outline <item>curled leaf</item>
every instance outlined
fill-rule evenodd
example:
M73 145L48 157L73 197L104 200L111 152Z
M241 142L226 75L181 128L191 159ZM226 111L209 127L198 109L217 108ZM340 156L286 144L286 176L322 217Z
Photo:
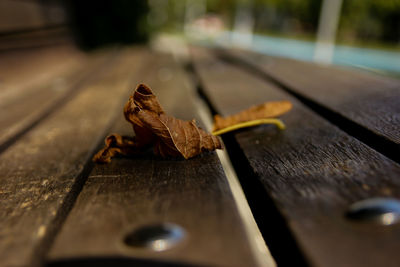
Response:
M231 116L226 117L222 117L219 115L214 115L214 123L213 132L216 132L222 129L238 124L246 122L251 121L262 119L272 118L280 116L289 111L292 107L291 102L287 101L276 101L272 102L267 102L260 105L251 107L238 113Z
M217 149L221 149L221 143L217 137L206 132L197 126L194 120L190 121L184 121L168 115L164 112L156 97L153 93L150 88L143 84L139 84L124 107L124 113L126 120L132 124L135 134L135 138L123 137L113 133L105 139L106 146L95 155L93 159L96 162L105 163L110 162L112 157L118 154L129 155L136 154L149 145L154 145L154 153L163 157L172 156L172 157L181 156L187 159L191 158L205 151L211 151Z

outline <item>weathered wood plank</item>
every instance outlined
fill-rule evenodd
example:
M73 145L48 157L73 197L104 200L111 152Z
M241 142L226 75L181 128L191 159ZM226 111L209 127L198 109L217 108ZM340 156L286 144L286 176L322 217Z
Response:
M377 143L374 148L384 145L386 150L396 149L389 156L400 159L397 155L400 147L400 80L375 74L329 66L320 65L288 59L267 56L249 52L238 51L232 54L241 60L256 66L273 79L285 86L291 91L333 112L332 116L339 115L367 129L377 137L382 139L372 140L373 136L363 142ZM347 123L344 127L351 128ZM387 144L380 144L386 140Z
M255 257L241 221L227 181L216 153L206 153L190 160L176 159L164 159L156 157L150 152L133 158L116 158L108 165L96 165L89 177L49 255L50 262L55 265L63 263L98 263L108 259L106 266L114 266L119 258L134 266L146 266L154 261L173 264L183 264L229 266L259 266ZM186 77L170 56L155 55L156 60L151 67L146 66L146 74L136 80L145 82L153 88L163 106L168 113L187 120L195 118L201 122L194 104L195 95ZM186 234L182 242L167 251L156 251L143 247L130 247L124 244L124 239L128 233L143 226L172 223L184 228ZM112 131L122 133L133 134L130 126L121 115Z
M24 91L41 85L53 77L60 75L69 69L73 68L85 63L89 59L88 54L78 50L72 43L62 45L58 45L47 47L40 47L28 49L14 50L0 53L0 98L1 104L8 102Z
M66 47L58 47L58 48L38 50L34 49L28 53L12 53L11 57L7 56L5 61L0 63L0 69L4 69L3 76L3 82L1 87L0 114L0 151L5 149L18 137L50 114L54 110L59 108L91 79L95 78L102 68L105 68L107 63L114 57L113 53L105 52L94 53L90 56L85 56L81 54L73 49ZM44 55L43 59L39 58L31 53L34 51L40 55ZM25 59L31 63L25 64L20 64L16 61L21 61ZM67 58L63 64L59 62L61 58ZM13 71L5 70L7 65Z
M308 262L312 266L397 266L399 261L398 246L400 235L400 224L387 226L351 221L345 217L346 209L355 201L378 196L400 198L400 166L351 137L306 108L294 98L266 81L216 59L204 50L193 49L195 67L201 79L204 92L217 112L226 115L265 101L287 99L293 101L294 109L283 117L288 129L281 132L271 126L261 126L243 130L232 135L224 141L233 162L242 174L242 182L247 184L251 194L258 191L258 182L252 182L251 178L258 179L264 187L264 193L269 195L286 222L295 239ZM284 250L285 246L278 244L268 244L274 257L273 247ZM280 235L273 229L260 229L270 235ZM269 215L270 210L264 210L264 220L274 220ZM256 203L256 209L262 212L264 203ZM258 198L249 194L249 198ZM283 255L286 259L292 256Z
M0 2L0 33L31 29L38 29L55 25L66 24L67 22L67 15L65 9L62 4L62 2L53 1L51 5L38 1L20 1L4 0Z
M122 104L122 98L127 96L128 90L131 86L131 75L140 70L139 66L143 56L141 51L121 53L109 66L107 70L97 74L97 80L85 85L84 89L62 108L58 110L0 155L0 266L34 266L41 261L47 248L73 202L84 180L85 167L95 148L118 111L117 107Z
M69 44L74 42L73 36L71 32L66 25L59 27L54 27L34 30L32 31L18 33L14 33L3 35L0 34L0 53L7 53L15 51L19 51L27 49L38 48L46 48L54 46Z

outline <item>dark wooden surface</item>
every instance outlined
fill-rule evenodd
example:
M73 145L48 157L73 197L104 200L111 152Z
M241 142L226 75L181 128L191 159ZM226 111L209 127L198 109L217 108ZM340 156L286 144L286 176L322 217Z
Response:
M23 93L30 92L53 78L60 76L82 64L85 64L89 58L86 54L78 50L76 47L69 43L64 45L16 50L4 52L0 53L0 98L1 104L11 101L19 96Z
M287 59L261 55L242 51L237 51L230 54L245 62L257 67L265 73L267 77L287 88L291 92L308 102L315 103L315 109L334 120L336 124L355 135L378 150L399 162L400 140L400 80L371 73L345 69L337 67L327 66Z
M282 132L271 126L262 126L246 129L224 138L227 149L245 187L251 206L257 210L259 226L264 225L267 229L261 229L272 252L277 258L278 263L289 264L291 259L281 251L289 246L279 243L279 230L270 227L275 219L267 215L274 211L270 207L267 198L251 194L268 194L282 217L301 253L304 253L306 263L315 266L398 266L399 259L398 246L400 235L400 225L385 226L351 221L345 217L346 210L353 202L372 197L400 197L400 166L342 131L306 107L293 97L280 88L242 69L223 62L204 50L193 49L193 53L195 68L200 78L203 91L213 108L222 115L228 115L247 107L267 101L287 99L293 102L295 109L282 117L288 128ZM311 85L324 79L318 73L312 75L298 69L290 71L281 67L278 72L288 74L283 78L297 89L304 84ZM347 91L337 89L342 93L343 101L339 107L343 110L357 80L353 82L347 75L342 81L347 84ZM340 102L338 97L326 90L332 86L330 82L326 82L326 87L316 97L325 94L327 99L326 103ZM389 116L397 116L387 111L382 123L390 124ZM372 120L379 120L379 114L370 114ZM392 81L386 86L396 88L396 82ZM289 78L294 76L302 79L302 83ZM354 91L360 94L361 87L355 86ZM375 90L373 86L365 91L370 92ZM271 64L270 69L279 64ZM330 81L328 72L325 78ZM308 90L318 91L316 87ZM259 190L260 184L265 190Z
M96 81L86 84L84 89L60 109L56 111L0 155L0 186L1 190L0 199L0 266L33 266L42 260L44 255L67 212L82 185L82 178L85 168L96 146L104 136L107 128L119 112L118 108L122 105L122 96L126 97L131 86L130 75L140 68L141 52L128 51L119 53L112 63L108 64L106 71L98 73Z
M51 262L57 262L89 258L94 262L102 258L123 257L134 265L138 265L144 260L157 260L173 264L190 264L212 266L257 266L256 262L219 159L215 152L204 154L191 160L177 159L164 159L156 157L149 151L143 155L132 158L116 158L108 165L96 165L90 175L49 255ZM195 109L196 93L188 78L171 56L153 55L142 67L147 71L140 77L135 77L135 82L143 81L153 89L161 104L169 114L188 120L195 118L201 125L201 119ZM123 243L125 236L130 232L144 226L165 223L171 223L181 226L187 234L182 242L170 250L159 252L140 247L130 247ZM121 114L111 131L132 135L132 130Z
M15 141L15 138L19 137L54 111L62 107L65 102L76 94L91 79L97 79L97 76L116 55L109 51L98 52L89 57L69 46L60 46L62 47L43 49L34 49L29 53L20 51L12 53L3 56L4 61L0 62L0 69L2 76L0 91L1 98L0 103L0 109L4 111L0 113L0 150L4 150Z
M345 216L349 206L356 201L373 197L400 197L400 167L398 161L398 81L374 75L356 73L294 61L232 51L193 50L193 63L175 61L172 56L155 52L145 48L116 48L85 54L67 44L36 48L0 51L0 221L0 266L149 266L275 266L267 248L256 241L257 230L244 216L243 208L247 203L239 198L230 173L221 167L221 154L206 153L190 160L157 158L150 149L142 155L128 158L118 157L109 165L91 164L91 157L100 147L106 134L113 132L133 134L131 127L122 117L122 106L137 83L144 82L152 87L168 113L186 120L194 118L202 125L207 123L207 109L226 115L269 100L291 100L295 108L283 117L288 129L281 131L272 126L258 126L223 136L225 145L260 229L279 266L398 266L398 241L400 237L400 224L385 226L374 223L351 220ZM170 222L183 228L186 234L182 242L168 250L156 252L146 247L132 247L123 242L128 234L142 227ZM201 95L207 101L208 107L200 104Z

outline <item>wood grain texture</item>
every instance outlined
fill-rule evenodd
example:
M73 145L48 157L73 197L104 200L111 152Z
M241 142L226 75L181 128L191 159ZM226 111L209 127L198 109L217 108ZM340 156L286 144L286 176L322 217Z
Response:
M108 65L108 70L98 74L96 81L86 84L84 89L62 108L58 110L0 155L0 266L34 266L40 263L48 246L76 195L83 178L82 173L96 146L103 136L117 112L117 107L122 104L122 98L128 96L128 90L131 86L131 75L139 70L138 66L142 58L140 50L136 53L131 51L121 53L113 62Z
M90 58L83 52L78 50L72 43L61 45L56 45L48 47L40 47L28 49L14 50L0 53L0 71L1 75L0 94L0 103L3 104L14 98L22 92L28 91L33 88L41 85L53 77L61 74L69 69L73 68L85 63Z
M248 52L239 51L232 54L238 56L242 60L249 62L259 67L266 73L295 92L337 113L366 128L375 134L383 137L391 142L396 147L398 153L400 146L400 80L375 74L362 72L354 70L342 69L338 67L327 66L287 59L267 56Z
M225 143L227 148L238 146L237 150L230 154L234 163L236 158L243 156L242 166L248 166L251 171L243 180L249 179L253 176L261 182L267 194L271 197L275 205L284 218L300 248L311 266L397 266L399 261L398 244L400 237L400 225L384 226L352 221L345 218L345 213L350 204L356 201L372 197L391 197L400 198L400 166L351 137L306 108L295 99L275 86L240 69L219 61L205 50L193 49L195 67L201 79L204 92L217 112L223 115L229 115L249 106L267 101L287 99L293 102L294 109L282 117L288 129L281 131L272 126L261 126L243 130L232 135L233 143ZM258 203L258 209L262 210L263 203ZM270 233L275 229L263 229ZM267 220L269 210L265 210Z
M0 101L0 115L0 150L5 149L9 144L10 140L23 133L41 120L55 110L59 108L91 79L95 78L106 66L115 55L109 52L99 52L88 55L84 55L68 46L49 49L33 49L28 52L12 53L5 58L5 61L0 63L0 69L4 70L2 83L0 89L1 100ZM20 63L18 62L26 59L29 63ZM66 58L64 62L60 62L62 58Z
M114 266L119 258L135 266L146 266L155 260L164 264L186 264L220 266L257 266L255 261L227 181L217 156L214 152L203 154L190 160L176 159L164 159L153 156L152 150L144 154L133 158L116 158L108 165L96 165L89 177L49 255L50 263L64 262L85 263L89 262L102 263L106 266ZM146 66L146 73L136 82L144 82L152 88L166 112L179 118L187 120L195 118L201 121L193 105L194 92L186 77L170 56L156 55L152 66ZM158 252L146 249L128 247L122 242L126 234L140 227L160 223L173 223L183 227L187 234L183 242L169 250ZM131 127L123 118L121 105L121 115L112 131L133 135Z

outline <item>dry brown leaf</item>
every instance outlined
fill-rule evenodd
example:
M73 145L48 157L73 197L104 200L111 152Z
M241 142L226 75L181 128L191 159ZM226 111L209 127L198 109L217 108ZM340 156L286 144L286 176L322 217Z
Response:
M187 159L191 158L205 151L210 151L222 148L221 143L217 137L206 132L197 126L194 121L186 121L180 120L166 114L163 110L157 99L149 87L143 84L139 84L134 92L130 97L124 108L124 113L126 120L132 124L135 134L135 138L124 137L114 134L107 137L105 141L106 146L94 156L93 160L96 162L105 163L110 162L112 157L118 154L128 155L135 154L142 150L149 145L154 145L154 153L163 157L172 156L181 156Z
M138 144L133 137L122 136L117 134L112 134L107 136L105 140L105 147L98 152L93 158L93 161L100 163L109 163L112 157L119 154L126 155L131 155L136 154L140 152L142 147L138 146Z
M239 123L260 119L267 118L272 118L280 116L289 111L292 107L291 102L287 101L276 101L272 102L266 102L260 105L251 107L236 114L226 117L222 117L219 115L214 115L214 121L213 132Z

